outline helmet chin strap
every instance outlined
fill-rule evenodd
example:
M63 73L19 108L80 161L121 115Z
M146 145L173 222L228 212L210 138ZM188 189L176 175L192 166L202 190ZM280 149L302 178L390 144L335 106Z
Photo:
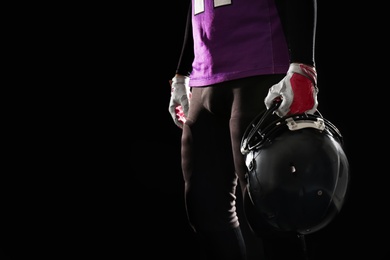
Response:
M322 131L325 129L325 123L323 119L318 117L315 121L309 120L303 120L297 121L293 119L295 118L290 117L286 119L286 125L288 126L289 130L294 131L299 130L305 128L313 128Z

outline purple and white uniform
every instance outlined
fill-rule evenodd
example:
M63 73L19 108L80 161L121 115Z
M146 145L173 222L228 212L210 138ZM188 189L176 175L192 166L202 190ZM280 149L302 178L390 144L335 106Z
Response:
M286 73L289 65L289 57L288 48L274 0L192 0L192 19L194 46L195 57L192 64L192 71L190 77L190 83L191 87L205 86L230 80L258 75Z

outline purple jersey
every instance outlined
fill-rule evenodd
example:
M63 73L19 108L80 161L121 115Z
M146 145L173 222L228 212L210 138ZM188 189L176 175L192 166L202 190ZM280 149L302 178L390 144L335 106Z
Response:
M286 73L289 65L289 58L287 45L274 0L192 0L192 19L193 33L195 57L192 64L192 71L190 77L190 85L193 87L209 85L229 80L258 75Z

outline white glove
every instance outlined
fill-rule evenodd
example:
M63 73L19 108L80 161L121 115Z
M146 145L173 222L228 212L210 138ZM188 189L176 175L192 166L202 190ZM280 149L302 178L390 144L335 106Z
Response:
M171 86L171 96L169 106L169 111L175 123L178 127L183 128L183 124L184 124L188 115L189 106L189 102L191 95L189 84L189 77L176 75L170 82Z
M270 108L275 100L276 99L281 98L281 105L274 111L280 118L286 115L306 113L314 114L318 106L317 95L318 91L317 84L317 73L315 67L314 67L299 63L291 63L288 71L285 77L278 83L272 86L269 90L269 92L264 101L267 108Z

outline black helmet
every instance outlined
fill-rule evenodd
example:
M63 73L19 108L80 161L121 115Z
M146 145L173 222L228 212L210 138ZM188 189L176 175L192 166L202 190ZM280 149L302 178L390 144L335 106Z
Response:
M309 234L317 231L329 224L341 209L347 196L350 177L348 160L344 151L342 136L338 129L321 115L318 111L314 114L298 114L286 116L281 118L273 113L280 103L275 101L275 105L257 116L248 127L241 141L241 152L245 155L247 170L247 192L249 196L250 212L246 212L250 226L259 226L257 220L263 227L265 222L273 229L277 231L292 231L301 234Z

